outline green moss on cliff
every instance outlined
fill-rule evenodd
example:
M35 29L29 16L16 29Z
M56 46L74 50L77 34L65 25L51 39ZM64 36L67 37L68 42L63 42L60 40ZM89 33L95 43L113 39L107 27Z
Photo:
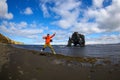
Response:
M23 43L12 40L5 36L0 33L0 43L4 43L11 44L23 44Z

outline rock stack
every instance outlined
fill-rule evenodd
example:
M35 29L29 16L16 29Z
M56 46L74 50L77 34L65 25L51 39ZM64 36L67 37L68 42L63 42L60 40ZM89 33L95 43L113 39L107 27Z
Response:
M66 46L72 46L72 44L75 46L80 45L82 47L86 46L85 45L85 36L82 34L77 33L79 32L74 32L70 38L69 36L68 45Z

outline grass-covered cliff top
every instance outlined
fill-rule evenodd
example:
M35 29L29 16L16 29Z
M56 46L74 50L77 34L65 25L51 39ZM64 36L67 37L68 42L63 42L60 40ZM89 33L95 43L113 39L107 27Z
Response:
M13 44L24 44L21 42L19 42L12 40L9 38L0 33L0 43Z

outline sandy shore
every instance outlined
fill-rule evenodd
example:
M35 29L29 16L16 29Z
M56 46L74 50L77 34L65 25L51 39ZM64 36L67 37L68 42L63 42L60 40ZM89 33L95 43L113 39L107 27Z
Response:
M42 53L37 51L21 49L12 47L11 45L0 44L0 80L120 80L120 61L114 64L109 60L104 58L86 57L72 57L60 55L59 54L55 55L54 55L50 53Z

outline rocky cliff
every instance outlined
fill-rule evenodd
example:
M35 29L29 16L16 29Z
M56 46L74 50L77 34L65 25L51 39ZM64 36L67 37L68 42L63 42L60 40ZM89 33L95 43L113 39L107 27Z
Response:
M0 43L4 43L11 44L24 44L21 42L19 42L12 40L9 38L0 33Z

